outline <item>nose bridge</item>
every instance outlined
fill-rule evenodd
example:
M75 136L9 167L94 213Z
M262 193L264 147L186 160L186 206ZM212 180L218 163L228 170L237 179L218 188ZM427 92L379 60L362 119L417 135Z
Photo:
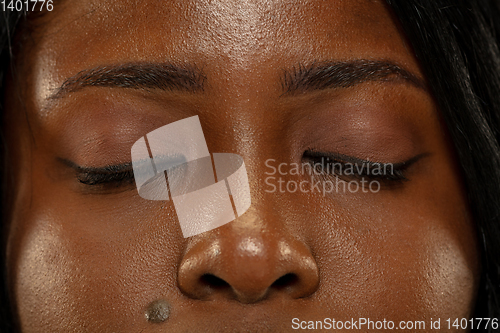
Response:
M227 85L221 90L213 93L219 97L211 106L209 110L220 115L216 118L202 115L206 131L206 139L211 151L236 153L243 158L251 187L252 205L254 207L254 197L268 194L262 190L266 179L266 173L270 170L266 163L270 160L285 161L292 159L293 141L285 139L289 137L287 125L287 110L282 110L275 100L278 93L272 88L265 90L259 87L259 80L253 77L242 84L242 77Z
M305 243L297 239L285 229L273 223L265 223L267 218L248 211L248 216L244 216L197 239L192 239L193 243L186 252L181 262L178 278L179 286L182 292L195 299L235 299L243 303L253 303L271 297L279 295L294 298L298 298L307 296L314 292L318 285L318 268L312 255Z

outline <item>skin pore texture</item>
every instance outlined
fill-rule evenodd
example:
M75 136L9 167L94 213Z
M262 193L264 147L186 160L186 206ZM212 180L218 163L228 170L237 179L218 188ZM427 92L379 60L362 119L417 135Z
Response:
M386 6L378 1L112 1L69 0L54 4L54 11L32 20L7 87L5 126L11 175L7 258L9 288L21 332L233 332L292 331L292 318L308 321L359 318L397 321L466 318L472 314L480 270L475 233L454 155L439 117L438 110L412 51ZM240 154L245 160L253 203L244 215L218 229L184 239L171 201L148 201L139 197L133 181L108 186L83 184L74 166L99 168L130 163L130 148L136 140L160 126L195 115L200 118L209 151ZM268 165L305 163L311 151L385 163L399 163L421 156L404 170L405 181L383 185L378 193L340 191L331 193L271 190L269 177L281 177L285 182L311 179L309 175L274 174ZM59 90L65 81L83 71L131 68L176 68L176 72L190 73L195 85L185 78L169 88L114 86L108 81ZM369 68L364 80L348 84L321 85L321 72L333 68L367 67L373 64L392 64L410 76L393 71L376 77Z

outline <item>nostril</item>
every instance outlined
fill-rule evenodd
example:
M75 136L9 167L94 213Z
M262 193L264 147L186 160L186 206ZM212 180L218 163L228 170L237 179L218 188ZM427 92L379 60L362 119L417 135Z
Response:
M298 284L297 283L299 279L297 275L292 273L289 273L282 276L275 281L274 282L271 286L277 289L284 289L288 287L290 287L296 284Z
M314 258L305 244L293 238L285 239L270 233L263 233L258 237L247 237L240 239L240 235L233 235L233 238L222 236L214 241L206 239L201 239L184 255L178 271L178 286L183 294L193 299L202 300L235 300L242 303L254 303L266 299L285 296L294 299L303 298L312 294L317 290L319 283L319 270Z
M200 277L200 281L204 286L219 290L222 289L226 289L231 286L227 283L227 282L220 278L212 274L205 274Z

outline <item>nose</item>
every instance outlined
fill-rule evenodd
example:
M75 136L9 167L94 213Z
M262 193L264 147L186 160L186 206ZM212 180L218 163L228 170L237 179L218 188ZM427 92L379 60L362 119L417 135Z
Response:
M205 300L218 298L235 299L243 303L254 303L267 298L279 295L292 298L300 298L308 296L315 292L319 284L319 271L315 260L306 244L283 230L272 230L255 227L256 223L250 223L251 227L242 227L235 221L213 231L213 234L202 238L189 247L180 264L178 275L178 284L182 292L192 298Z

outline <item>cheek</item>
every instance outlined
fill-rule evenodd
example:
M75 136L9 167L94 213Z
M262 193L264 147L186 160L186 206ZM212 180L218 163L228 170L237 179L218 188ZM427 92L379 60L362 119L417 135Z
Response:
M30 207L29 210L14 210L9 246L8 262L10 279L23 330L31 332L67 332L79 326L93 332L114 330L123 331L141 331L147 323L144 319L144 308L163 293L170 294L173 299L178 292L176 285L176 263L181 254L182 237L178 238L178 226L172 215L173 211L167 204L147 203L140 208L131 204L124 210L123 203L130 200L122 198L121 206L113 204L113 200L102 199L101 202L66 192L55 185L45 184L39 178L32 183L33 196L27 195L18 201L19 207Z
M426 306L434 313L441 315L444 318L467 318L472 315L470 306L473 302L475 297L477 284L477 272L479 268L476 260L471 260L470 249L464 249L463 244L458 243L456 238L452 237L448 234L436 232L431 238L429 249L429 268L426 270L428 287L423 296L427 302Z
M321 232L312 237L322 280L319 295L333 298L328 302L329 312L345 315L347 320L354 316L396 320L424 320L432 318L466 318L470 316L478 282L479 260L473 224L455 174L452 170L448 170L452 176L444 178L440 186L431 186L432 181L414 182L411 189L400 192L381 192L377 194L351 194L338 200L333 204L325 199L323 214L318 215L319 208L309 210L310 216L316 216Z
M413 217L410 212L392 223L407 224L390 230L370 225L370 217L366 217L361 220L365 227L346 227L340 226L335 229L326 231L328 238L321 238L321 243L317 245L317 259L321 274L321 287L317 294L325 298L331 298L328 303L329 312L344 316L347 321L351 316L365 317L369 315L378 319L407 320L413 318L430 319L428 318L468 317L474 300L477 280L477 262L472 259L471 250L446 228L439 227L442 222L424 213ZM396 217L381 214L376 224ZM358 220L352 215L344 220L356 224Z

